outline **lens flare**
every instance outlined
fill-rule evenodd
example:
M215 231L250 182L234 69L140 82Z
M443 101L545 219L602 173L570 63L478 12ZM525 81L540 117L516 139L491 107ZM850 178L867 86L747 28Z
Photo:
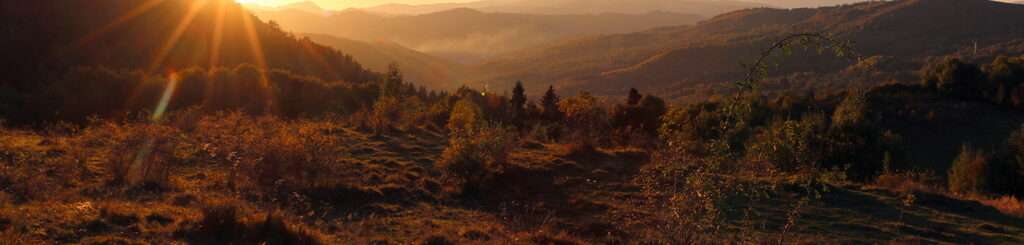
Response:
M180 79L176 73L172 73L168 78L168 81L163 93L151 117L151 121L158 122L166 111L168 107L177 88L178 83Z

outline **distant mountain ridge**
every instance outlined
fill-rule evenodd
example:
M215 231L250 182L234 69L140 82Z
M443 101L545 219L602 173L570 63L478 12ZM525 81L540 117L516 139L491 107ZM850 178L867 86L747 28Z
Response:
M324 13L328 11L324 9L317 4L313 2L309 1L302 1L304 2L299 2L277 7L277 9L291 9L304 11L312 13Z
M484 77L474 79L479 87L483 84L509 86L513 81L524 80L534 89L545 88L551 83L568 90L585 90L611 94L623 93L629 87L642 87L652 90L706 83L720 83L742 78L744 71L740 63L752 61L760 51L787 33L804 32L827 32L839 39L853 41L855 50L866 57L877 56L895 57L903 62L920 62L927 57L944 55L972 49L976 46L983 51L993 46L1020 48L1016 42L1024 38L1024 6L983 0L901 0L888 2L870 2L851 5L810 9L751 9L724 14L690 27L673 27L637 33L596 37L550 45L521 52L482 66ZM799 72L835 72L851 65L855 62L803 52L786 59L774 74L778 75Z
M705 16L711 16L740 9L768 6L764 4L732 0L630 0L627 5L621 0L484 0L475 2L461 3L448 3L415 5L405 4L387 4L373 7L363 8L365 11L390 15L416 15L442 11L459 8L471 8L486 12L522 13L527 14L590 14L613 13L640 14L657 11L672 12Z
M253 3L241 3L240 5L252 11L270 11L293 10L303 11L305 12L317 14L328 14L334 11L325 9L320 6L314 2L310 1L302 1L300 2L296 2L279 6L269 6Z
M397 65L407 81L435 90L455 90L461 83L472 71L461 65L413 50L404 47L394 43L384 42L365 42L341 38L320 34L304 34L304 36L315 42L342 50L344 50L356 60L371 70L384 73L392 63Z
M701 16L663 12L655 12L644 14L612 14L543 15L508 13L490 13L468 8L456 8L427 14L406 16L388 16L360 10L350 10L334 12L329 15L312 14L306 11L289 9L254 12L262 18L276 22L286 29L300 33L319 33L367 42L393 42L428 54L468 63L472 63L501 54L565 39L592 35L635 32L657 27L692 24L701 19Z

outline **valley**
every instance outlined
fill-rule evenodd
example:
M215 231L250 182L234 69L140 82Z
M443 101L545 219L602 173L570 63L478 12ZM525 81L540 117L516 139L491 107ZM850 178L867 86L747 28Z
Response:
M406 1L58 0L0 3L0 47L2 51L0 87L0 244L899 244L1024 244L1024 67L1024 5L985 0L805 1L798 0L686 1L552 0Z

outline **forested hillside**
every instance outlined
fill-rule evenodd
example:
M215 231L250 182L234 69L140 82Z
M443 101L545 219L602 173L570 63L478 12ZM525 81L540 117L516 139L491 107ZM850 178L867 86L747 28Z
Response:
M287 9L268 11L257 11L257 15L281 24L285 28L299 32L325 34L363 41L382 41L393 42L415 50L462 63L475 63L488 58L529 47L563 39L590 35L635 32L657 27L691 24L701 19L699 15L658 12L635 14L608 13L547 15L515 13L490 13L468 8L455 8L417 15L388 16L360 10L350 10L317 14L301 10Z
M871 2L842 6L811 9L753 9L724 14L690 27L667 28L639 33L598 37L556 44L532 50L484 65L485 75L477 80L491 84L507 84L518 80L543 84L554 82L566 90L586 90L603 93L634 87L654 89L670 87L684 92L672 97L683 97L718 90L715 85L742 78L745 70L739 60L754 60L762 48L790 33L825 33L839 40L848 41L864 63L858 63L858 59L836 60L829 54L820 55L812 50L794 50L793 58L779 60L780 68L771 74L777 76L803 72L822 74L856 70L861 66L870 66L878 72L897 72L920 67L929 57L955 54L974 59L993 59L992 54L985 51L993 49L1012 54L1022 52L1020 41L1024 28L1018 24L1024 22L1024 7L985 0L904 0L887 2ZM837 80L840 84L872 82L889 78L853 73L826 80Z
M207 1L175 0L160 1L122 0L96 1L63 0L39 2L3 2L3 29L12 34L0 43L6 56L19 58L0 61L3 71L8 74L0 88L6 96L0 97L1 114L10 121L29 121L58 119L82 119L85 115L74 118L67 118L52 111L54 104L80 104L99 103L112 106L99 108L103 114L127 112L122 108L134 108L128 100L150 91L145 100L158 100L169 74L195 67L211 71L226 68L223 79L233 81L220 86L232 93L247 94L264 93L258 92L264 71L277 70L299 76L316 76L313 80L302 78L303 83L323 84L334 83L357 85L376 80L380 75L367 70L350 56L333 49L293 35L254 17L235 3L227 0ZM203 96L204 87L190 88L195 90L200 100ZM78 94L80 101L63 99ZM52 28L53 22L62 23L62 28ZM80 9L95 9L84 12Z
M231 0L61 0L0 3L0 45L4 77L0 79L0 244L560 244L1024 244L1024 92L1024 62L1020 6L979 0L906 0L809 9L751 9L725 14L692 26L658 28L638 33L580 38L506 56L484 66L486 74L387 42L365 42L314 34L297 35L251 15ZM491 14L463 9L434 31L474 30L475 26L457 20ZM613 1L551 1L585 8ZM463 77L486 76L475 88L457 83Z
M387 71L390 65L394 64L401 70L407 81L431 89L441 91L452 91L463 85L464 81L473 74L473 70L463 65L404 47L395 43L382 41L368 42L359 41L320 34L302 34L315 42L341 50L345 50L356 60L372 71Z
M765 6L752 1L714 0L635 0L627 4L613 0L549 0L543 1L525 0L486 0L461 3L420 4L416 5L404 4L387 4L363 9L367 11L393 15L416 15L443 11L460 8L468 8L488 12L524 13L529 14L590 14L613 13L640 14L659 11L665 11L707 17L740 9Z

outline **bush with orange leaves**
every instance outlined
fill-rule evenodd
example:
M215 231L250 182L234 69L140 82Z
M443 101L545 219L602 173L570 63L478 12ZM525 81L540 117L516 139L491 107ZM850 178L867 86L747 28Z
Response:
M492 125L484 124L479 126L471 128L464 132L464 136L451 137L448 148L443 151L438 167L444 170L447 179L456 183L461 187L460 191L464 194L480 194L486 189L489 182L495 176L503 172L510 152L518 145L517 133L500 125Z
M445 170L445 177L458 185L461 192L465 194L480 194L486 187L488 182L496 175L502 172L509 154L517 144L517 134L512 130L488 122L484 119L480 107L475 103L469 100L463 100L458 102L452 112L448 127L451 134L448 147L444 151L438 164L438 168Z
M984 199L979 201L984 204L993 207L1002 212L1006 214L1012 215L1017 217L1024 218L1024 201L1022 201L1016 197L1012 196L1003 196L998 198L992 199Z

